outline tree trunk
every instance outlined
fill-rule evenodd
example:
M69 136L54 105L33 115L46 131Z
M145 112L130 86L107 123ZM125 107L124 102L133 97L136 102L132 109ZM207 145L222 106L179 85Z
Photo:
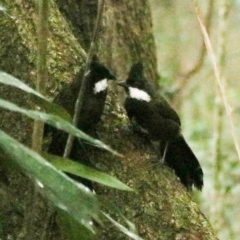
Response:
M150 9L148 1L143 0L137 1L129 1L125 0L121 1L116 1L106 0L106 2L98 42L97 41L99 58L115 71L119 79L123 79L126 77L132 63L142 60L144 63L146 70L146 75L151 82L158 88L158 79L156 55L156 49L152 33L152 23ZM69 21L75 35L79 42L88 49L90 45L91 37L93 31L95 19L97 11L97 0L79 0L68 1L56 0L60 10Z
M125 155L122 159L103 151L92 155L90 159L98 169L115 176L137 191L134 193L124 192L111 189L95 184L97 194L115 203L127 218L136 224L137 230L143 239L216 239L210 226L191 196L181 184L169 168L155 162L155 153L148 141L133 133L129 127L129 123L119 101L114 87L108 97L104 115L98 129L100 139ZM148 1L143 0L126 1L106 1L98 43L98 56L105 65L114 70L119 79L125 79L131 65L141 59L146 67L146 77L157 87L158 76L156 68L156 52L152 31L151 15ZM93 0L69 1L58 0L56 5L51 2L50 18L49 55L48 59L49 83L47 87L49 93L63 82L70 82L77 69L81 67L89 47L97 10L97 1ZM36 53L36 6L30 0L14 1L5 0L4 5L8 10L8 15L1 13L0 28L1 32L0 39L0 68L24 80L32 86L36 75L35 57ZM23 142L27 143L32 130L25 131L27 125L25 119L21 122L13 113L1 112L1 128L11 133ZM10 194L19 194L18 200L12 202L21 206L26 205L29 191L25 185L25 195L20 191L21 186L16 179L22 177L21 174L13 175L10 170L11 177L7 176L11 184L2 183L7 189L5 195L9 198ZM105 224L103 228L99 228L96 239L127 239L127 237L116 230L109 224ZM5 236L12 234L16 239L19 235L19 225L6 228ZM6 210L2 209L3 216L17 219L18 225L24 217L20 214L7 215ZM1 97L5 97L13 101L15 96L0 88ZM35 239L40 239L39 230L43 226L35 221L33 226L36 230ZM43 207L39 206L40 210L35 216L45 218L45 214L40 214ZM6 123L8 118L14 119L14 122ZM24 100L23 93L16 97ZM22 104L29 103L28 98ZM55 239L60 239L59 235L55 235ZM57 5L62 13L62 16L58 10ZM64 20L63 14L68 20ZM11 220L6 220L8 224Z

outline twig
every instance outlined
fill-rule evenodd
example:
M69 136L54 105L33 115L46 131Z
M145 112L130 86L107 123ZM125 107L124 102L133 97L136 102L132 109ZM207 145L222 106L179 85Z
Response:
M90 63L95 52L96 44L96 40L99 32L99 28L101 20L105 2L105 0L99 0L98 3L98 8L97 17L93 34L91 42L89 51L88 53L86 62L82 81L77 100L75 104L75 107L73 119L73 125L76 126L79 118L80 113L82 109L83 103L83 97L86 89L87 83L87 73L89 72L90 64ZM70 133L68 137L66 146L64 152L64 156L65 158L69 157L69 156L71 152L74 138Z
M218 22L219 23L218 30L218 44L217 61L219 68L221 81L225 84L224 71L225 64L226 50L226 45L227 21L229 13L230 8L228 2L228 0L222 0L218 11L218 17L219 15ZM221 171L221 165L222 167L221 158L221 146L222 122L222 118L223 112L222 105L219 100L220 96L219 97L219 92L217 92L217 96L215 98L215 119L216 121L214 133L214 152L215 172L214 180L215 184L215 190L218 191L221 184L219 181L219 174Z
M231 129L231 132L235 147L238 155L238 159L240 160L240 150L236 134L237 132L235 129L235 127L233 121L232 112L232 108L229 103L225 92L224 84L222 83L221 76L218 65L212 46L209 36L203 23L200 17L200 15L199 10L197 5L196 0L194 0L195 4L195 9L196 13L201 29L204 39L207 51L212 63L215 77L219 88L221 97L223 101L229 121Z
M37 58L37 73L36 90L39 92L43 93L46 85L47 77L47 44L48 18L48 0L43 0L39 1L39 12L38 33ZM42 142L43 136L43 123L40 121L35 121L34 124L33 128L32 141L32 149L38 152L41 151Z
M198 74L196 73L201 70L201 68L203 65L206 54L206 49L204 41L204 39L203 39L201 44L199 56L197 60L190 70L189 70L185 73L180 73L179 76L180 76L177 85L176 89L177 89L175 96L174 94L173 104L177 109L178 107L177 106L181 105L182 92L181 89L185 89L184 87L186 86L188 82L194 74ZM210 29L212 20L214 4L214 0L209 0L208 8L204 22L206 29L207 32L210 33Z
M47 79L47 42L48 20L48 0L40 0L39 3L39 10L38 33L37 57L37 72L36 91L43 93L44 91ZM25 239L30 240L34 239L34 229L32 226L32 222L34 218L38 193L37 192L37 186L30 181L29 182L29 198L27 202L25 217L23 227L23 234L25 235ZM39 121L34 121L33 127L32 142L32 149L37 152L41 151L43 135L43 123ZM35 107L38 109L39 111L39 107Z
M200 54L198 59L194 66L188 72L184 74L184 82L186 82L186 80L190 78L200 70L203 64L205 55L206 55L206 50L204 41L203 39L201 46ZM209 35L211 24L211 22L213 14L214 4L214 0L210 0L209 2L208 9L204 23L206 30L208 33Z
M215 164L214 171L214 183L213 200L215 203L211 208L213 215L212 220L217 229L215 230L220 230L225 224L224 219L218 216L222 216L222 210L221 203L223 195L221 190L222 188L222 183L220 179L220 175L222 170L223 165L222 150L222 134L223 120L224 110L220 95L218 88L217 88L215 100L214 111L214 135L213 139L214 143L213 152L213 160ZM230 7L228 0L221 0L218 9L218 30L217 61L219 68L221 81L224 85L226 83L224 75L225 61L226 53L227 23Z

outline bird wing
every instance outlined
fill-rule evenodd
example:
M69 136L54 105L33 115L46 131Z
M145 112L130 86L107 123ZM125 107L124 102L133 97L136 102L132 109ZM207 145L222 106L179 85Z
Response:
M181 122L179 117L175 110L173 109L165 99L161 97L154 101L154 105L155 107L154 111L155 111L164 118L174 121L180 125L181 125Z
M165 140L167 141L172 139L179 135L180 131L180 121L177 115L173 109L168 110L167 107L160 103L153 101L149 102L141 101L135 99L127 98L125 103L125 107L129 118L132 122L133 119L144 129L149 133L150 137L154 140Z
M166 141L173 139L179 135L181 130L181 123L179 118L177 114L166 101L153 101L151 107L150 105L151 111L151 115L149 118L149 122L148 124L150 128L149 132L153 139L158 139Z

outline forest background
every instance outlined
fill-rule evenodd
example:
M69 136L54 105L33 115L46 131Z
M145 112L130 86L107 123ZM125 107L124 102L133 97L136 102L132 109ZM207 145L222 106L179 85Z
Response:
M199 194L199 202L204 213L209 219L219 239L237 239L239 234L238 217L240 213L239 200L240 189L239 184L240 165L238 155L231 135L231 125L227 116L213 70L210 58L206 53L202 35L194 7L193 1L161 1L162 5L152 0L151 4L153 15L154 32L157 48L159 73L161 74L161 82L164 86L165 91L172 97L183 122L183 131L199 159L203 167L205 175L203 192ZM240 1L197 1L205 15L205 23L209 33L213 48L216 54L216 58L220 66L222 79L226 95L230 103L235 124L234 129L238 137L240 132L239 123L239 99L240 95L239 66L240 56L238 46L240 36L239 21Z

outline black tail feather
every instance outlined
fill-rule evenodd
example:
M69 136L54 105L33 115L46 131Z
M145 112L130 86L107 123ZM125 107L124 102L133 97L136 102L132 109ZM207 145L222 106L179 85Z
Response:
M176 175L180 178L181 182L190 190L194 185L197 189L201 190L203 186L203 172L199 163L197 159L183 137L184 136L179 136L179 137L173 140L168 144L168 148L166 153L165 160L166 164L175 171Z

